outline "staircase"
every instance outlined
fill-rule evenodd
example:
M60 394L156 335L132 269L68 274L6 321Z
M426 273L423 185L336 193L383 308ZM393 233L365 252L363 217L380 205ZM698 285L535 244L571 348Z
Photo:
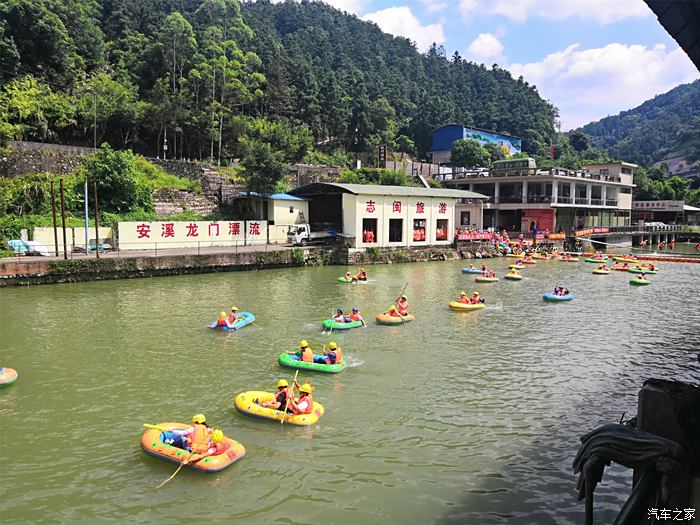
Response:
M207 167L203 167L200 180L202 193L210 199L222 205L228 204L234 197L238 196L243 187L235 185L228 177L220 174L212 168Z

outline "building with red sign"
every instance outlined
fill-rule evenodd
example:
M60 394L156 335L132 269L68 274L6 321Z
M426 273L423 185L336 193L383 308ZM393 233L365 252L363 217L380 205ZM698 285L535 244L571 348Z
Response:
M471 224L480 227L483 202L488 197L471 191L452 189L330 183L314 183L291 190L290 194L308 199L309 205L309 222L313 231L327 230L342 233L351 248L419 246L445 245L453 242L455 228L460 225L461 212L467 211L470 215Z
M633 177L636 165L624 162L586 165L583 170L572 170L561 168L538 169L532 159L514 159L495 163L495 167L487 171L481 170L468 171L454 174L443 181L443 186L473 191L490 196L484 211L484 226L515 232L531 232L533 227L540 231L560 231L570 232L576 229L597 227L626 226L631 224Z

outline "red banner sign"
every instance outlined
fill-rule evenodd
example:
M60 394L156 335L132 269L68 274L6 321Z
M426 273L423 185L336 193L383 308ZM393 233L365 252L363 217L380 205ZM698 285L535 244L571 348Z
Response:
M609 232L609 228L605 227L597 227L593 228L589 228L585 229L575 230L575 236L586 236L594 234L607 233Z
M456 235L457 240L462 241L469 241L482 240L489 241L493 238L491 233L460 233Z
M551 240L562 240L566 238L566 234L564 233L551 233L547 235L547 238Z

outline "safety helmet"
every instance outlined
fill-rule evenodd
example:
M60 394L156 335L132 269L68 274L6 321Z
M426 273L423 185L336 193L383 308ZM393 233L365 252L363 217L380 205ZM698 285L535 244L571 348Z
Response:
M310 394L313 390L313 389L310 384L306 383L304 383L299 389L299 391L305 393Z
M222 442L224 438L224 434L222 430L218 429L214 429L212 432L212 442L215 444Z
M204 414L199 413L199 414L194 415L192 419L192 422L198 424L202 424L206 423L206 418Z
M288 387L288 383L286 379L280 379L277 383L277 388L284 387Z
M389 308L390 311L395 311L396 309L397 308L393 305L392 304Z
M225 318L227 316L226 312L223 312L223 310L220 314L220 318Z
M238 311L238 307L234 306L231 308L231 311Z
M304 348L309 346L307 341L306 340L302 340L300 343L300 347Z
M474 293L473 291L473 295L479 296L480 295L478 291L475 291Z
M339 308L337 311L340 315L341 314L343 313L343 310Z
M460 296L466 296L466 292L462 291L461 293L460 291Z
M352 310L352 312L357 312L360 310L356 307L353 307Z
M359 270L360 272L364 272L365 271L364 268L360 268Z
M407 299L407 296L405 295L401 295L401 299Z
M330 342L329 345L329 349L333 350L336 349L337 349L337 344L334 342Z

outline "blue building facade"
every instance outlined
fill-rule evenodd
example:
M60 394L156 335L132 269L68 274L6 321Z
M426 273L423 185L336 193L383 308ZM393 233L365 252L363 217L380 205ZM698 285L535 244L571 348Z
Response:
M455 124L450 124L438 128L433 131L431 153L433 157L433 162L438 163L449 163L451 149L454 142L458 140L472 139L477 141L483 145L494 143L500 147L509 155L521 152L521 139L516 137L499 134Z

